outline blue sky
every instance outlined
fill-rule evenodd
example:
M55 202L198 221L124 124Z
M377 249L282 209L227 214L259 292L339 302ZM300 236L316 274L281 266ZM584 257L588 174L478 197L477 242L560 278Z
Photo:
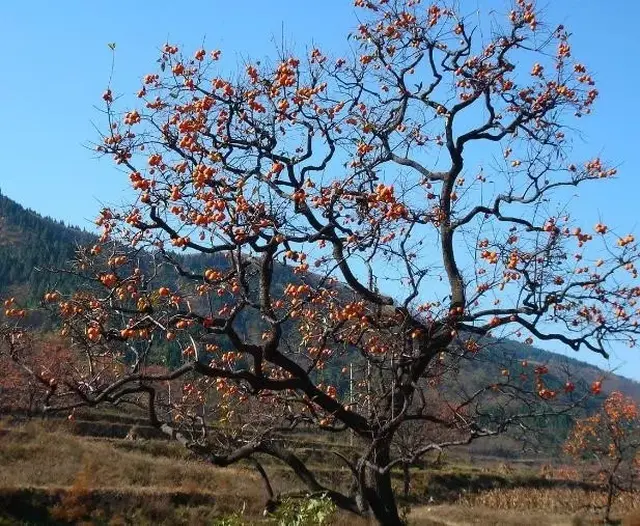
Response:
M153 73L159 47L168 40L189 50L222 48L225 68L233 69L248 57L259 59L273 54L283 35L289 49L302 50L314 43L338 56L346 47L346 34L357 25L352 0L327 0L320 2L293 0L192 0L187 3L161 0L143 1L32 0L28 2L0 1L0 31L4 48L2 58L3 80L0 84L0 187L5 195L42 213L89 229L101 203L116 204L127 198L127 181L107 159L98 160L87 145L98 137L93 124L101 122L100 97L110 76L111 54L107 42L117 42L114 82L116 93L134 94L144 73ZM636 213L640 188L637 127L640 120L638 97L637 21L640 17L640 2L612 0L606 3L589 0L555 0L543 8L550 24L564 23L573 33L572 52L593 70L601 95L593 116L580 121L583 139L576 149L577 158L598 155L619 165L620 175L616 181L582 190L572 207L588 226L602 218L622 232L639 231ZM637 350L616 349L609 364L583 353L580 357L604 367L616 367L620 373L640 380L640 357ZM465 13L475 9L507 11L508 2L497 0L461 0Z

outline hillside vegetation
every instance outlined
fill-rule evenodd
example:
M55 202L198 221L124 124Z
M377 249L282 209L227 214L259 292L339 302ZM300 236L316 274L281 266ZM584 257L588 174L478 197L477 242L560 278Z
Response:
M79 286L78 280L69 273L53 273L48 270L68 268L78 246L92 244L97 238L88 232L41 215L20 205L4 195L0 195L0 297L12 294L27 296L32 303L38 302L46 291L51 289L70 290ZM563 386L564 380L561 376L568 373L579 379L584 390L594 381L605 376L604 372L589 364L514 341L491 342L489 354L480 354L465 365L466 386L469 390L495 380L504 364L529 364L512 374L527 373L540 364L547 364L551 372L550 385ZM187 254L175 255L183 265L195 272L202 272L204 268L225 264L217 255ZM602 395L614 390L620 390L640 401L640 384L615 374L608 374ZM349 389L348 380L340 371L348 363L348 353L323 372L325 380L337 386L341 393ZM177 346L166 343L157 350L155 358L158 364L174 367L180 364L181 354ZM556 447L563 442L571 422L569 418L544 423ZM262 331L260 321L241 315L236 323L242 333L258 341ZM281 265L276 269L274 283L281 288L289 281L298 279L287 265ZM179 287L180 278L166 265L156 281ZM516 453L512 447L507 451L480 443L479 448L483 450L489 449L511 455ZM596 407L600 401L595 399L587 406L588 411ZM547 443L542 447L552 447Z
M91 234L76 227L72 227L48 217L44 217L33 211L25 208L0 193L0 294L13 293L26 293L32 298L40 297L49 288L55 285L66 289L73 283L69 276L52 275L47 269L62 268L71 260L78 245L90 243L94 238Z
M108 413L80 413L76 421L56 420L23 423L0 420L0 525L45 524L152 524L173 525L272 524L263 514L264 495L258 475L249 462L227 468L217 468L192 459L185 449L170 441L158 439L126 440L117 430L131 428L136 419L118 417ZM476 458L473 463L454 451L439 464L430 464L413 472L410 491L403 499L414 506L409 523L418 526L478 524L525 525L550 524L563 525L595 523L593 512L605 497L590 484L581 481L581 475L561 464L561 458L546 464L534 461L505 463ZM295 490L296 484L284 466L268 461L265 465L278 491ZM311 466L324 477L348 480L348 475L337 463ZM627 495L617 505L615 513L618 517L640 508L638 495ZM345 514L334 515L330 524L355 526L369 524L366 520ZM332 450L338 447L327 438L317 437L316 449ZM401 472L394 473L394 484L402 488ZM236 522L222 522L222 517L233 517ZM113 437L106 429L116 430Z

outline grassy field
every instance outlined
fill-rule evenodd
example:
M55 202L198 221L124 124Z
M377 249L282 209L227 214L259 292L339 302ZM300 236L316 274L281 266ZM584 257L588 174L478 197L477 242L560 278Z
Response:
M250 465L239 465L229 468L215 468L191 459L187 451L175 443L153 438L131 441L121 439L136 419L93 419L72 423L64 421L0 422L0 525L19 524L126 524L207 525L226 515L240 512L248 524L264 522L262 511L264 496L260 480ZM539 467L491 462L469 464L451 460L439 468L414 472L410 496L404 504L411 504L410 524L421 525L568 525L595 524L593 509L603 501L603 495L577 482L557 480L552 472L541 476ZM272 463L267 466L277 492L296 489L295 481L284 467ZM616 510L618 517L640 508L640 495L631 495L620 501ZM341 469L314 465L319 477L339 481L348 476ZM365 525L367 521L347 514L335 516L334 524Z

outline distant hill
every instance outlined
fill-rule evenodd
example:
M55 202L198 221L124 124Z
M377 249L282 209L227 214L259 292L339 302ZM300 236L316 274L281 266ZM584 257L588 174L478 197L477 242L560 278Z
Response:
M576 358L552 352L512 340L499 343L503 347L502 354L506 353L518 360L528 360L532 366L539 364L547 364L550 370L555 371L566 369L590 384L604 376L603 391L607 393L613 391L620 391L625 393L640 402L640 382L615 374L608 373L593 365L584 362L578 358L588 351L576 353Z
M49 273L40 269L63 267L71 260L78 245L93 243L97 239L94 235L81 229L73 227L25 208L0 193L0 298L9 294L17 294L29 297L35 301L54 285L63 290L74 286L73 278ZM574 374L589 383L606 375L603 391L620 390L640 401L640 383L614 374L608 374L594 366L581 361L517 342L508 340L494 343L489 358L473 363L472 376L479 382L494 378L502 360L506 363L527 360L533 365L541 363L547 364L552 372L567 368ZM216 256L196 255L180 255L179 258L193 270L200 270L213 265L212 260ZM290 269L284 265L279 268L275 281L277 287L295 278ZM259 337L260 332L256 320L240 319L243 332ZM337 371L327 371L328 375L335 376L336 382L342 375ZM337 364L340 369L345 364Z
M25 208L0 193L0 295L11 293L20 294L32 298L39 297L60 278L38 269L57 268L64 266L71 259L78 244L87 244L96 238L90 233L51 218L42 216L36 212ZM68 286L70 280L66 279Z

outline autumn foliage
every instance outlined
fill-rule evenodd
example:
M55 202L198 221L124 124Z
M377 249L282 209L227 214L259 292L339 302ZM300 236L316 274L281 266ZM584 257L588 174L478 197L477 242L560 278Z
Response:
M34 342L26 333L15 331L9 327L2 327L2 337L8 339L6 352L0 353L0 368L2 372L0 379L0 412L4 413L9 412L16 414L30 415L38 413L46 403L51 392L56 386L58 379L63 378L74 379L73 369L76 358L65 343L58 337L40 337Z
M593 415L577 422L565 445L565 449L568 454L589 463L595 463L599 481L607 492L607 501L604 507L605 520L609 522L611 508L615 499L621 492L639 490L637 485L640 478L640 417L636 401L618 392L612 392L603 403L600 411Z
M504 15L488 14L485 22L441 4L409 0L356 0L361 22L354 33L355 55L333 57L316 47L303 57L281 50L272 62L247 62L241 72L228 75L220 65L220 50L184 51L172 43L162 47L158 70L143 76L134 107L124 108L112 85L102 94L107 121L97 150L127 172L134 198L128 209L104 208L96 221L102 232L98 243L80 253L72 269L88 286L69 296L50 290L44 302L75 349L88 359L80 382L66 382L57 394L70 393L74 401L51 407L66 408L132 399L147 404L152 423L210 461L222 465L258 455L270 455L286 462L310 493L327 493L341 508L372 514L383 524L399 524L390 471L396 466L413 462L427 452L497 434L575 407L581 397L569 377L563 387L549 384L545 365L503 364L494 379L471 393L466 386L462 365L491 355L493 341L506 336L528 343L550 341L606 356L612 343L634 344L638 328L637 246L633 235L605 225L581 226L565 207L566 191L586 183L604 184L617 173L602 158L570 159L570 148L576 122L590 113L599 93L587 66L574 57L567 28L546 25L533 4L519 0ZM352 434L365 445L356 459L343 458L355 481L349 492L323 486L298 457L270 439L272 434L306 426ZM391 448L397 431L412 422L426 422L440 429L410 448ZM168 372L149 373L157 348L180 349L180 365ZM222 418L244 430L216 443L207 440L206 422ZM183 402L169 401L164 389L177 378L185 382ZM182 255L202 254L207 264L190 267ZM491 26L483 39L473 29L477 23ZM342 379L327 381L334 370L342 370Z

